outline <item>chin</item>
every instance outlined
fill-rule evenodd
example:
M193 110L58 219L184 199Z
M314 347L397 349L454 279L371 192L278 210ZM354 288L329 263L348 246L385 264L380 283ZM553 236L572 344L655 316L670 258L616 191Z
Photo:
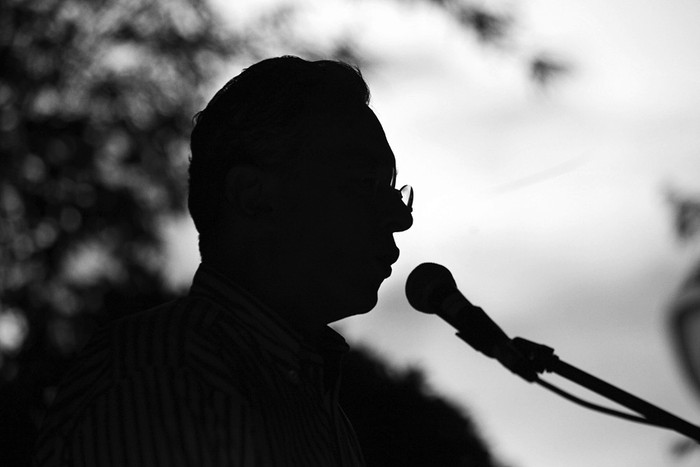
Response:
M338 321L348 317L366 314L373 310L377 304L378 300L377 294L369 295L362 300L354 300L352 303L346 302L341 306L336 307L332 323L333 322Z
M368 313L373 310L376 306L378 302L378 296L376 292L372 295L367 297L367 299L362 301L358 301L354 307L350 310L348 316L364 314Z

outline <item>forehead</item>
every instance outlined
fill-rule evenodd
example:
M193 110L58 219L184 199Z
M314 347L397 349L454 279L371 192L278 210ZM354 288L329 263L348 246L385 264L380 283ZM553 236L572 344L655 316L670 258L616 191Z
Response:
M322 117L318 121L317 127L312 130L312 143L313 149L310 161L320 170L330 170L336 174L364 172L371 171L392 173L395 167L395 158L381 125L375 114L368 107L364 107L361 111L349 114Z

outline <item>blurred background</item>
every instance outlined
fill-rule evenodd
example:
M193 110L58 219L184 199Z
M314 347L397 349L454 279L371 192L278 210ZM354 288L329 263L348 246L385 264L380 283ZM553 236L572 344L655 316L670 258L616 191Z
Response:
M403 381L427 400L442 400L462 418L495 464L515 467L698 466L700 450L675 433L615 419L583 409L518 378L458 340L445 322L410 309L403 292L406 276L420 262L438 262L450 268L462 292L510 333L553 347L560 358L696 424L700 422L700 252L695 234L700 226L700 3L689 0L524 0L520 1L418 0L111 0L6 0L0 4L0 456L2 465L24 465L38 424L64 370L97 326L119 316L157 304L185 290L198 264L196 234L184 207L191 116L232 76L260 58L282 54L343 59L360 66L372 90L372 106L382 122L399 164L399 181L415 187L414 228L396 237L403 252L372 313L338 322L335 327L372 358L380 377ZM608 404L552 375L546 378L587 399Z

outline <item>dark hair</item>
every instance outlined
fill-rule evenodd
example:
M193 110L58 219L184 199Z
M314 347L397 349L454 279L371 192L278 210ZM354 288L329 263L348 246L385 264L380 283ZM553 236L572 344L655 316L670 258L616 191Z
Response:
M324 60L310 62L294 56L284 56L264 60L251 66L229 81L194 118L195 125L191 135L191 155L189 171L189 191L188 206L196 227L200 234L200 250L203 237L215 227L224 203L224 180L229 169L238 164L247 163L273 170L280 170L290 167L312 137L311 127L318 115L330 112L347 112L369 104L369 90L359 70L343 62Z

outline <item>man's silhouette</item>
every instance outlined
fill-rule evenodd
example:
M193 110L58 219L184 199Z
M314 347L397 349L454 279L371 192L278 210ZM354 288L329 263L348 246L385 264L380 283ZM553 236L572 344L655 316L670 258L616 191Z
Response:
M396 189L395 159L379 122L369 107L369 91L358 70L334 60L310 62L291 56L258 62L227 83L197 117L191 140L189 209L200 235L201 263L187 297L116 321L98 332L67 376L44 423L35 454L35 465L88 466L363 466L362 456L350 425L340 409L337 392L341 356L348 350L345 341L326 325L331 322L373 309L379 287L400 254L392 235L411 227L412 189Z

